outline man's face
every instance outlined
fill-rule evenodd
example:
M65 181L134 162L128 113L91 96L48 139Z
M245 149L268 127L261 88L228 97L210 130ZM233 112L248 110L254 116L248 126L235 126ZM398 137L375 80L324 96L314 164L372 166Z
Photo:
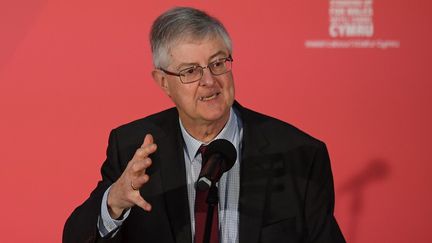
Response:
M182 122L192 125L211 124L215 122L226 122L229 116L229 112L234 100L234 89L233 76L231 71L221 75L215 76L211 74L210 70L206 68L201 79L197 82L186 84L181 83L180 78L176 76L168 75L159 70L153 73L154 78L165 92L172 100L175 104L178 110ZM218 59L229 57L229 53L222 39L218 38L207 38L202 40L187 40L178 42L172 46L169 55L170 65L165 68L169 71L177 73L182 70L197 65L204 67Z

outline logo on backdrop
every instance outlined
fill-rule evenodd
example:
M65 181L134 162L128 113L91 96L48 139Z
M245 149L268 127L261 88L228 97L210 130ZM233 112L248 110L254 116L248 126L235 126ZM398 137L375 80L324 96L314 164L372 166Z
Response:
M377 48L381 49L394 48L400 48L400 40L390 40L374 39L374 32L375 32L373 19L374 13L373 4L373 0L329 0L329 7L328 11L329 17L328 34L330 39L305 40L305 48Z

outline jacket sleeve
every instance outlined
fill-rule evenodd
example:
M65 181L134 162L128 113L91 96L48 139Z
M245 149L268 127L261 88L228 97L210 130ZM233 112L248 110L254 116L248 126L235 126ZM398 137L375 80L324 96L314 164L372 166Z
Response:
M101 169L102 180L98 182L97 186L93 191L88 199L81 205L74 210L67 220L64 227L62 242L67 243L84 242L88 243L93 242L120 242L121 234L117 233L115 237L111 238L109 234L106 238L108 239L101 239L97 226L98 218L101 212L101 205L104 192L108 189L109 186L119 178L124 168L121 164L119 157L118 144L117 139L116 130L112 130L110 134L107 152L107 157Z

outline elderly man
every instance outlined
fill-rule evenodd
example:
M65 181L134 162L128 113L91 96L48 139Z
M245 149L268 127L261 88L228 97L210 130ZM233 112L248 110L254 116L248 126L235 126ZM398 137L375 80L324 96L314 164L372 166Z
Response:
M345 242L333 215L334 193L331 169L325 144L286 123L244 108L234 100L233 63L231 40L226 30L218 20L197 9L180 7L169 10L156 19L151 29L151 44L155 69L152 73L154 80L174 103L175 107L116 128L110 134L107 156L101 170L102 178L88 200L76 209L65 223L63 242L176 242L181 243L202 242L202 224L196 212L197 193L195 186L201 167L202 157L199 146L221 138L231 141L237 151L237 159L231 169L222 176L217 184L219 198L211 238L212 242L232 243L277 242Z

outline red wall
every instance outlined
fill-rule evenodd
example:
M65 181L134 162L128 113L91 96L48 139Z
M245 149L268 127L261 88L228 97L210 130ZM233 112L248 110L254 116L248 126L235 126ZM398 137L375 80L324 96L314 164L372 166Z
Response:
M431 71L432 46L430 1L373 0L373 35L366 37L330 37L329 32L329 0L311 1L258 0L250 1L211 0L143 1L136 0L114 1L97 1L1 0L0 5L0 152L1 156L0 185L0 234L3 242L59 242L64 222L73 209L87 197L99 178L99 168L103 160L109 131L118 125L172 106L170 102L152 81L150 74L152 68L148 39L148 33L152 20L163 11L175 5L188 5L202 8L221 19L231 33L234 43L234 71L238 99L241 104L289 122L325 141L331 154L336 190L336 215L348 242L432 242L431 223L432 214L431 177L432 94ZM394 40L400 45L392 48L309 48L304 43L309 40L366 41Z

